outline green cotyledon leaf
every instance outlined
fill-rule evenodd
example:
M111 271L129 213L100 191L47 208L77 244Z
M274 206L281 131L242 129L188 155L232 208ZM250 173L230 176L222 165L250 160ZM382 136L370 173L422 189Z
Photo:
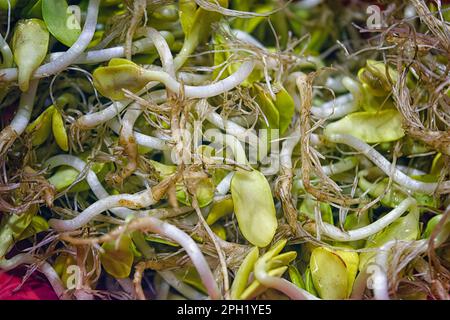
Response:
M364 227L370 224L369 213L369 211L364 211L364 212L357 214L359 213L353 212L348 214L345 220L344 225L344 229L346 230L350 230L357 229L363 227ZM365 240L363 239L362 240L352 241L347 244L354 248L358 249L362 248L365 244Z
M198 45L206 41L212 30L211 25L221 19L222 15L221 13L213 11L209 11L200 7L195 10L196 11L192 22L190 18L182 23L190 30L184 30L185 34L185 39L177 57L174 60L176 67L181 67L184 63L194 51ZM215 0L214 3L224 8L228 7L228 0ZM192 7L188 11L192 15Z
M144 69L143 69L136 64L128 60L120 58L114 58L109 61L108 66L99 67L93 72L94 86L102 95L113 100L120 100L126 98L123 89L126 89L134 93L135 93L142 89L149 81L145 75Z
M381 231L368 238L366 242L365 248L378 248L392 240L403 240L407 241L416 240L419 235L419 212L418 208L413 208L406 216L399 218ZM369 251L367 252L361 252L360 257L359 270L363 270L375 257L377 251Z
M232 283L230 295L232 299L239 299L244 291L247 285L249 277L259 256L259 251L258 247L254 247L247 255L242 262L235 276L233 283Z
M261 86L255 84L254 86L256 98L256 102L257 102L263 114L260 118L260 122L263 128L278 129L280 121L280 116L279 112L270 96L268 92L264 90Z
M333 252L339 256L344 262L346 266L347 270L348 281L347 292L347 297L349 297L352 291L354 282L358 271L359 263L359 256L357 252L353 251L347 246L340 246L349 248L349 250L334 250Z
M372 95L377 96L384 96L388 94L392 89L391 83L395 84L398 78L398 73L391 67L386 65L381 61L377 61L368 59L366 62L366 67L360 69L358 73L358 77L363 84L363 85Z
M77 265L76 260L74 256L66 252L62 252L62 253L58 255L58 256L53 264L53 267L56 272L60 278L64 286L67 287L68 283L69 283L70 272L68 272L70 266L75 266Z
M215 224L211 226L211 230L220 238L223 240L226 240L227 237L226 230L221 224Z
M51 34L60 42L69 47L75 43L81 32L81 27L77 17L68 5L66 0L42 0L42 16Z
M312 251L311 255L310 266L312 280L315 288L319 296L323 299L332 300L343 299L347 298L348 288L348 271L344 261L340 256L322 247L318 247Z
M117 279L125 278L129 276L133 262L134 258L132 247L132 241L130 235L122 235L117 246L117 241L107 242L102 245L104 252L100 253L100 259L102 266L106 272L112 276Z
M275 106L279 113L279 123L280 135L284 134L288 128L291 122L295 112L295 103L293 99L284 87L280 87L279 91L275 94L276 98L274 102Z
M44 60L48 50L49 40L49 33L44 22L38 19L27 19L25 20L21 20L17 23L12 40L12 47L14 55L14 60L18 67L18 80L20 91L27 91L29 86L30 79L33 73L41 64Z
M301 275L299 271L296 267L292 266L289 266L288 271L291 282L295 284L298 287L302 289L305 289L305 284Z
M27 211L19 215L12 214L10 215L6 214L2 215L2 219L0 225L0 259L5 256L8 251L30 224L33 218L36 214L38 210L38 205L34 204L33 203Z
M199 207L202 208L208 205L212 202L214 195L215 187L212 181L212 179L208 178L203 178L205 179L200 179L197 183L195 187L195 195L197 199ZM191 205L191 196L185 190L183 185L179 184L177 187L176 196L178 200L182 203L186 205Z
M56 108L52 105L43 112L31 123L27 126L26 131L27 133L31 134L31 141L33 146L38 146L42 144L47 140L50 135L52 127L52 120L53 114Z
M36 215L34 216L33 216L31 221L27 228L23 231L17 239L17 241L19 241L30 237L41 232L46 231L49 229L49 225L47 221L43 217Z
M315 206L316 206L318 202L310 197L306 197L302 202L299 209L300 213L305 215L310 219L315 220ZM330 205L326 203L320 202L319 205L320 210L322 219L322 221L332 224L334 224L332 210Z
M255 170L250 171L238 170L234 175L231 182L231 193L239 228L245 238L254 245L260 247L265 247L271 242L275 234L277 227L276 211L270 186L264 175L260 172Z
M307 269L305 271L304 276L305 290L315 296L318 296L318 294L314 286L313 280L312 278L310 266L308 265Z
M375 143L395 141L403 137L405 134L402 128L402 118L399 112L394 109L388 109L386 110L370 112L357 112L350 114L339 120L331 123L325 127L325 135L340 134L349 134L358 138L368 143Z
M179 3L179 18L181 25L182 28L185 35L188 35L194 23L196 10L197 10L197 5L195 1L193 0L180 0Z
M52 129L55 140L58 146L64 151L68 151L69 149L68 137L63 118L61 114L58 110L53 111L52 122Z
M434 231L436 227L441 221L445 216L446 220L441 228L439 232L434 240L435 242L435 247L438 247L440 243L441 244L447 240L450 234L450 219L448 215L446 216L443 214L439 214L430 219L428 222L424 232L423 233L423 238L429 238L432 234Z
M35 1L30 1L21 11L21 16L28 18L37 18L42 19L42 0L33 0Z
M80 173L80 172L72 167L68 166L60 166L52 176L48 178L49 183L55 187L56 191L61 191L68 187L76 180ZM108 163L100 162L94 162L90 168L97 176L100 181L102 181L110 170L112 166ZM90 188L87 182L83 180L72 186L68 192L80 192L89 190ZM86 160L88 156L88 153L83 153L79 155L81 159Z
M181 269L178 271L174 272L177 278L189 285L206 294L208 292L203 284L199 274L195 268L193 267L189 267L186 269Z
M360 171L359 176L358 185L363 191L367 191L369 195L375 198L385 193L385 195L381 198L380 202L384 205L389 207L394 208L409 196L405 192L400 189L394 184L392 184L391 188L386 194L385 191L388 186L389 182L389 178L385 178L377 183L372 183L366 180L364 176L364 171ZM418 193L414 193L414 197L420 205L428 206L433 207L438 207L438 199L435 199L435 197L429 195Z
M232 198L225 198L220 200L213 203L207 217L206 222L210 225L214 224L216 222L223 217L224 217L233 213L234 207Z

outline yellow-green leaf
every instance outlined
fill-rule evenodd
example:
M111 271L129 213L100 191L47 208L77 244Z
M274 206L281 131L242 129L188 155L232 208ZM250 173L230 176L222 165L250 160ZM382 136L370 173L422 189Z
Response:
M276 212L270 186L264 175L260 172L255 170L249 171L239 170L234 175L231 182L231 193L234 205L234 209L238 222L239 228L245 238L251 243L259 247L265 247L271 242L275 234L277 226Z
M197 5L195 1L193 0L180 0L179 3L179 18L181 25L183 31L185 35L188 35L190 32L194 23L196 10L197 10Z
M116 241L107 242L102 245L104 252L100 254L101 263L105 271L116 279L125 278L129 276L133 262L134 256L131 246L132 242L131 237L127 235L122 235L116 248Z
M138 92L140 90L150 81L145 77L144 70L140 67L132 62L125 59L114 58L110 60L108 66L103 67L99 67L93 72L94 86L102 95L113 100L120 100L126 98L123 89L126 89L134 93Z
M333 300L340 299L344 299L347 297L348 287L348 276L347 268L344 262L340 257L340 256L322 247L314 249L311 255L310 266L312 280L315 288L319 296L323 299L329 299Z
M61 113L57 110L55 110L52 117L52 129L55 140L58 145L63 151L67 151L69 150L68 139L67 133L65 128L63 119Z
M250 274L253 270L254 266L256 262L259 257L259 249L255 246L247 255L241 264L237 272L231 287L231 291L230 295L232 299L239 299L241 295L244 291L247 285Z
M40 65L44 60L47 53L49 41L49 33L44 22L38 19L26 19L18 22L12 39L12 47L14 55L14 60L18 67L18 80L19 86L22 91L27 91L29 86L30 79L33 73Z
M354 282L358 271L359 263L359 257L358 253L353 251L335 250L334 253L335 253L343 260L345 264L347 269L348 281L347 294L347 298L351 294L353 287Z
M4 214L1 221L0 228L0 259L4 257L4 256L19 237L30 224L33 218L36 214L38 210L38 205L31 205L29 209L25 212L19 215L11 214Z
M264 115L259 118L263 128L279 129L280 115L278 110L272 100L268 92L265 91L261 86L255 85L256 100L263 114Z
M52 127L52 120L53 114L55 110L54 106L52 105L43 112L30 124L26 127L26 132L31 134L31 140L33 146L38 146L42 144L47 140L50 135Z
M392 240L403 240L407 241L416 240L419 235L419 210L415 208L405 216L398 219L384 229L367 240L365 248L377 248ZM376 254L376 251L369 251L360 253L360 258L359 269L362 270L373 260Z
M76 42L81 32L81 26L75 14L69 8L66 0L42 0L42 16L49 30L56 39L65 45L70 47Z
M402 118L399 112L394 109L388 109L386 110L370 112L357 112L350 114L343 118L328 125L325 129L325 135L340 134L350 134L368 143L374 143L395 141L403 137L405 134L402 128Z
M28 238L37 234L41 232L46 231L49 229L49 225L47 221L43 217L36 215L34 216L33 216L31 221L27 228L21 233L17 240L18 241Z
M276 94L276 98L274 102L275 106L279 113L279 123L280 135L282 135L288 128L292 120L295 110L295 104L293 99L287 91L282 87Z
M211 225L218 221L221 218L233 213L234 207L232 198L224 198L224 199L214 202L211 208L207 218L206 220L209 225Z

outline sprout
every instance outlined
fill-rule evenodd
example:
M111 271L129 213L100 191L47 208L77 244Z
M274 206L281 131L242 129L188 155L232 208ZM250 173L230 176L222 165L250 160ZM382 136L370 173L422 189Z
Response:
M364 142L357 138L347 134L332 134L326 137L330 141L336 143L344 143L356 149L357 151L362 153L376 165L386 174L390 176L392 171L392 178L395 182L404 187L411 190L427 194L431 194L436 191L442 190L444 192L450 188L450 181L443 182L440 186L436 183L421 182L413 179L396 169L392 170L392 165L379 153L373 148Z
M49 39L49 34L43 21L38 19L28 19L18 23L12 41L12 47L14 54L14 60L18 67L18 81L20 89L24 92L28 90L30 79L33 73L45 58L48 49Z
M238 70L227 78L209 85L199 86L183 86L176 80L167 73L159 71L148 70L144 69L133 63L122 59L111 59L107 67L100 67L95 70L93 75L96 87L103 95L115 100L123 99L125 94L120 90L124 88L134 93L142 89L148 82L153 81L162 82L170 91L178 93L184 90L184 95L189 98L205 98L217 96L230 90L242 83L253 70L255 63L254 61L245 61Z
M0 177L0 269L9 270L23 264L46 275L60 298L215 299L333 299L448 298L448 248L444 245L450 235L448 162L449 130L448 106L450 91L446 62L450 51L446 7L413 0L411 7L384 16L382 29L370 28L378 42L374 48L354 26L361 21L352 13L361 9L360 4L310 0L295 2L220 0L146 1L96 0L82 1L79 9L69 0L0 1L5 31L0 37L0 163L2 170ZM72 291L70 265L79 267L81 286ZM413 16L412 7L418 18L405 29L403 24ZM21 254L12 249L20 241Z

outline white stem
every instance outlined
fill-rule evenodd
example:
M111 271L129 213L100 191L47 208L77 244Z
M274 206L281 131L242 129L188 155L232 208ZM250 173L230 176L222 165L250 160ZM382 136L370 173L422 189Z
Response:
M25 264L29 265L36 264L40 272L44 274L48 280L56 294L60 298L64 298L65 293L65 289L63 283L54 269L50 264L44 261L39 260L27 253L21 253L23 254L18 254L11 258L7 260L0 260L0 269L7 271L14 269L19 266Z
M233 29L232 32L236 37L238 39L244 42L250 43L251 44L261 49L266 50L266 47L259 41L247 32L237 29Z
M93 128L98 126L112 119L125 109L131 102L131 100L125 100L123 101L116 101L106 108L100 111L90 114L84 115L77 119L77 125L83 128ZM155 103L160 103L166 100L166 95L165 90L158 90L150 93L142 98L148 100L149 100Z
M188 255L195 267L211 299L215 300L221 298L221 294L213 275L205 258L198 246L191 237L181 230L173 225L152 217L145 217L146 221L152 222L148 226L151 232L167 237L181 245Z
M147 28L147 32L148 36L153 42L159 54L164 71L168 73L171 77L175 78L175 71L173 57L169 47L166 41L162 35L156 30L152 28Z
M39 67L33 74L33 79L37 79L49 76L60 72L75 62L78 57L80 56L90 43L93 37L97 23L97 19L100 0L90 0L87 12L86 22L80 35L76 42L61 56L55 60ZM0 78L4 81L16 81L18 73L16 68L11 68L9 69L5 69L1 71Z
M358 159L355 157L348 157L343 159L329 165L322 166L322 170L325 175L329 176L345 172L349 170L354 168L358 162ZM301 178L302 174L300 169L296 169L295 172L296 177Z
M139 133L140 132L133 131L134 136L138 145L145 147L146 147L157 150L169 150L169 148L164 140L150 136ZM118 120L116 119L112 119L108 124L111 129L116 133L119 134L120 132L120 124Z
M356 137L346 134L333 134L327 137L328 140L335 143L342 143L350 146L366 156L370 160L388 176L392 175L393 181L402 186L411 190L411 191L431 194L435 192L438 187L438 183L430 183L418 181L411 178L396 168L392 171L392 164L377 151L369 145ZM450 181L446 181L441 184L442 189L446 189L450 188Z
M258 147L258 137L252 131L237 124L232 121L224 119L221 115L212 110L212 108L209 104L206 99L202 99L197 103L195 107L197 112L201 115L205 115L207 121L220 129L225 130L226 134L232 135L238 139L243 142L248 142L251 146Z
M293 300L319 300L319 299L306 291L298 287L294 284L284 279L277 277L271 276L267 273L266 268L266 259L259 259L255 265L254 271L255 277L260 283L266 287L275 289L283 293Z
M143 111L142 107L139 104L135 103L130 106L125 113L125 114L122 120L122 127L120 131L120 135L123 139L125 141L130 141L130 140L134 135L134 133L133 128L135 123Z
M350 93L343 95L336 98L323 104L323 105L319 107L313 106L311 109L311 113L316 117L322 119L328 119L330 120L340 118L359 109L358 107L353 101L353 95Z
M109 210L116 208L125 207L135 209L139 209L147 207L155 203L151 189L148 189L134 194L123 194L108 196L93 203L76 217L69 220L65 220L53 219L49 220L49 225L54 229L58 231L72 231L82 227L88 223L94 218L103 212Z
M416 201L412 198L407 198L400 203L397 207L376 221L364 227L363 227L345 232L338 228L333 225L323 222L320 228L322 230L323 234L334 240L346 242L359 240L364 239L380 231L392 223L411 207L416 205ZM412 209L417 211L417 208Z
M108 61L114 58L120 58L125 56L125 46L117 46L119 47L105 48L107 49L95 50L89 51L80 55L73 63L76 64L96 64ZM150 50L154 48L154 44L152 40L147 38L143 38L134 42L133 45L132 55L137 54L145 52ZM65 54L65 52L57 52L50 54L49 60L53 61L59 58ZM160 32L164 38L168 38L171 34L165 30Z
M387 273L390 253L395 249L395 246L401 243L410 244L418 248L417 255L427 250L427 241L428 240L424 239L416 241L403 241L393 240L388 242L381 247L378 252L375 259L375 268L373 268L374 271L372 275L373 287L374 298L377 300L390 300L389 291L389 285Z
M208 129L204 134L205 139L209 141L213 142L213 144L220 144L219 148L228 147L230 148L234 156L234 158L237 164L246 165L248 164L248 160L244 149L240 141L234 136L221 133L218 129Z
M235 73L222 80L212 84L201 86L183 86L184 96L187 98L207 98L216 96L231 90L246 80L252 71L255 65L255 61L245 61ZM158 81L162 83L170 90L177 93L181 92L182 86L178 81L165 72L158 71L146 70L145 74L149 81Z
M200 293L196 290L183 282L177 278L173 272L169 271L165 270L167 271L158 271L158 274L171 286L187 298L191 300L205 300L207 297Z
M390 300L389 291L389 286L387 274L388 263L388 259L390 252L395 245L397 241L396 240L392 240L382 246L376 256L375 263L376 261L376 267L372 276L374 298L377 300Z
M231 181L234 175L234 172L229 172L220 182L217 186L216 189L218 194L221 195L226 195L229 191L231 187Z
M280 158L280 165L285 168L288 169L292 169L293 166L292 161L292 154L295 147L298 143L299 142L301 137L300 132L299 130L294 130L286 139L282 144L282 148L279 156Z
M21 96L18 109L10 125L12 129L16 132L17 135L21 135L25 130L30 120L37 89L38 84L39 80L31 80L28 91L21 94Z
M46 161L44 165L49 167L49 170L59 166L70 166L77 170L81 172L86 169L87 165L86 162L77 157L70 155L65 154L61 154L50 158ZM109 195L102 185L95 173L89 169L86 176L86 181L93 192L98 199L102 199L108 197ZM109 210L117 216L123 219L130 215L135 215L136 212L126 208L117 208Z

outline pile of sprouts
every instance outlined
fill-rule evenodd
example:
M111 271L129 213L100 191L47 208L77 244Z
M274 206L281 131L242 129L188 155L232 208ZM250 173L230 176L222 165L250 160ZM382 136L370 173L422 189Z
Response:
M44 276L59 299L449 299L450 283L450 161L450 7L437 0L382 1L280 0L28 0L0 0L0 272L25 270L23 283L35 272Z

